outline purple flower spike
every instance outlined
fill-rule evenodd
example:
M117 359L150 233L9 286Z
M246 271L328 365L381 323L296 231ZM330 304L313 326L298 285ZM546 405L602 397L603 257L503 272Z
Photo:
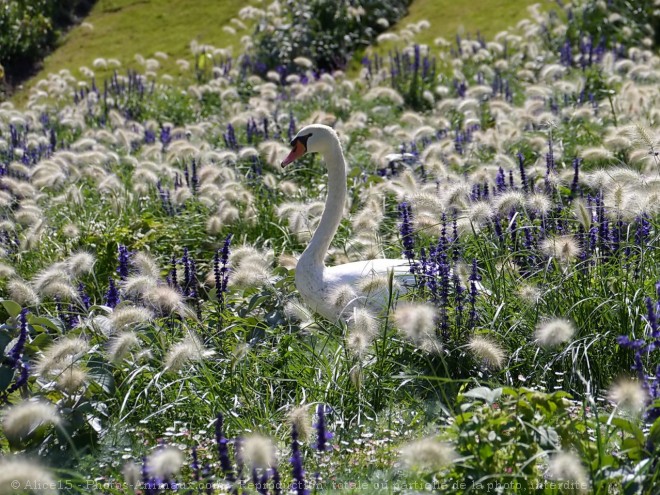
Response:
M319 404L316 411L317 415L317 422L315 426L317 431L317 439L316 448L322 452L328 450L329 446L325 443L333 437L332 433L328 432L326 428L326 418L325 420L326 406L323 404Z

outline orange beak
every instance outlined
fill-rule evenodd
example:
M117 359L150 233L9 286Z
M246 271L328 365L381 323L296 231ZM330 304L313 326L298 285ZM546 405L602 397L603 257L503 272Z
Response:
M289 154L281 163L282 169L288 165L305 154L306 148L304 144L299 140L295 140L293 148Z

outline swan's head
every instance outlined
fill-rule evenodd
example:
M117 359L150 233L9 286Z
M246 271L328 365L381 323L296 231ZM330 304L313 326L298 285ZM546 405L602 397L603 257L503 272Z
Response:
M315 152L324 153L330 146L339 146L339 140L337 134L331 127L320 124L312 124L302 128L292 140L291 143L292 149L288 156L282 161L281 165L283 168L307 153L311 153Z

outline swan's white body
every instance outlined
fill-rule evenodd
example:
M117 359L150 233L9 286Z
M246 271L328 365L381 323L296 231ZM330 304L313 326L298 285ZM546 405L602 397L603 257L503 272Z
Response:
M409 263L403 259L380 259L354 262L327 268L324 262L328 249L341 221L347 192L346 164L338 137L330 127L319 125L310 125L301 130L292 143L296 143L301 135L305 137L306 152L318 152L322 154L328 171L328 192L324 210L319 225L310 242L298 261L295 274L295 283L303 301L311 309L329 319L333 320L350 315L352 307L365 306L377 313L385 307L389 298L387 291L381 290L368 294L361 293L358 286L368 278L388 276L391 271L396 278L402 291L415 278L411 275ZM338 287L350 285L359 296L346 307L338 307L333 302L335 292ZM303 154L300 150L296 153L296 144L291 154L283 163L284 166Z

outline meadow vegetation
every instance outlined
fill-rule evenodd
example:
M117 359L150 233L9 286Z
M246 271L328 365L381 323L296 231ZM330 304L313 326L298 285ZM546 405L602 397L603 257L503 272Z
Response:
M258 35L239 57L205 43L191 43L191 55L173 61L166 53L136 57L137 69L124 72L106 57L93 61L108 77L86 70L80 79L63 69L34 84L24 109L0 103L0 494L29 492L38 482L42 493L327 493L585 493L656 494L660 486L660 377L659 140L660 60L654 50L654 3L580 0L549 9L531 8L526 19L490 38L452 37L416 45L414 31L429 32L420 22L391 54L365 53L357 78L300 55L270 70L260 58ZM409 260L416 285L404 295L392 277L365 281L364 289L387 289L390 305L381 315L358 309L344 320L328 321L309 311L294 289L296 262L319 221L327 188L323 162L311 154L284 172L279 166L296 131L308 122L332 125L338 133L350 168L345 217L326 257L328 264L385 257ZM277 3L243 6L228 24L255 22L265 34L286 27L291 13ZM346 288L331 300L339 309L355 296Z

